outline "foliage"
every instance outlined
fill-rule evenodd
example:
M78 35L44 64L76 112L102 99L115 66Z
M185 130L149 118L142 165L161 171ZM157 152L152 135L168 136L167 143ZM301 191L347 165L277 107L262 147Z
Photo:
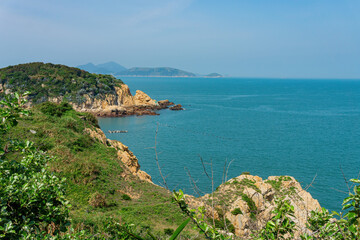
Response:
M49 116L53 116L60 117L65 113L68 111L73 110L72 106L69 103L63 102L59 105L51 102L45 102L41 104L40 104L38 108L39 108L41 112Z
M174 230L170 228L165 228L164 230L164 234L168 235L172 235L174 232Z
M273 212L274 216L267 222L265 226L255 237L257 239L294 239L295 222L289 217L294 217L294 207L291 205L289 200L285 200L282 198L280 199L276 199L275 202L277 205Z
M236 216L236 215L243 214L240 208L236 208L230 212L232 213L232 214Z
M143 181L129 174L124 178L123 169L124 165L118 157L115 149L99 141L94 141L84 129L95 129L97 123L96 118L86 113L79 113L73 110L64 111L61 116L45 114L40 110L42 103L31 108L32 115L26 116L16 119L18 124L12 127L0 138L4 143L8 143L7 139L19 139L34 142L33 146L38 150L47 151L48 155L55 156L46 165L46 169L60 178L66 178L65 187L66 197L72 206L70 210L71 226L66 234L71 234L71 238L76 235L80 239L95 239L91 237L96 235L96 239L106 239L108 224L107 218L112 217L121 225L128 223L134 224L133 230L141 236L147 235L147 229L152 229L153 234L158 237L164 237L164 228L176 229L185 219L180 210L170 201L171 194L156 185ZM106 207L95 207L90 205L89 200L96 191L106 199ZM9 152L4 156L10 160L20 160L17 152ZM130 201L124 201L122 196L124 192L133 194L137 198ZM182 236L195 233L192 229L181 231ZM59 104L55 104L55 108L61 108ZM4 144L3 149L10 144ZM83 236L79 233L84 230ZM77 143L77 148L72 144Z
M180 208L194 223L197 228L201 234L204 234L207 239L231 239L231 237L227 237L218 232L215 227L207 223L205 219L205 208L200 206L197 210L189 208L185 200L185 198L184 194L182 190L177 191L179 192L174 191L173 194L173 200L178 204Z
M6 95L4 96L4 100L0 101L0 107L1 105L0 112L0 134L4 134L12 127L16 126L18 123L18 118L22 115L29 115L30 111L23 109L23 107L26 102L26 100L21 96L17 93L16 93L12 95ZM28 92L27 92L22 95L25 96L29 94Z
M218 229L224 230L232 233L235 233L235 228L228 218L227 218L223 216L221 216L220 219L215 219L215 227Z
M131 197L129 195L125 194L123 194L122 197L123 200L131 200Z
M107 206L107 205L105 197L98 192L93 193L90 197L89 201L89 205L93 206L94 207L103 207Z
M258 210L255 203L250 197L243 193L241 194L242 200L246 202L248 206L250 214L250 218L254 220L256 220L256 215L258 211Z
M0 84L4 85L6 89L9 89L13 92L22 92L29 91L33 94L29 95L30 100L36 103L46 102L49 97L57 97L62 96L65 100L70 102L81 103L85 101L84 95L87 95L92 98L98 98L103 99L106 94L115 94L115 87L120 87L123 82L110 75L94 74L75 68L57 64L35 62L33 63L21 64L0 69Z
M69 205L65 198L64 183L65 180L57 177L46 168L47 163L52 160L48 155L43 152L36 149L31 141L21 141L13 140L6 143L6 147L2 150L0 160L0 237L10 239L17 239L21 237L31 236L36 233L41 234L47 233L56 234L61 231L66 231L66 227L70 223L68 218L69 214ZM22 115L27 115L29 112L23 109L25 101L20 98L19 93L12 96L6 96L4 101L0 103L6 107L1 108L0 115L2 119L0 126L2 135L18 124L18 118ZM23 157L18 161L5 156L10 153L16 153Z
M355 184L353 192L349 192L349 196L343 200L343 210L347 210L347 213L344 215L340 213L334 212L330 214L327 210L323 209L319 212L313 211L308 221L308 228L313 232L310 234L305 234L301 237L304 239L360 239L360 185L359 187L360 179L351 179L350 181ZM334 219L334 217L338 217L339 219Z

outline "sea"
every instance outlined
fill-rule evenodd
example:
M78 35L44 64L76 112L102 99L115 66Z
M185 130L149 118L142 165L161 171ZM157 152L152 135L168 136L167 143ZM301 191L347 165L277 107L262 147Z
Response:
M262 177L286 175L292 176L300 182L322 206L330 210L341 211L342 201L353 187L349 179L359 178L360 166L360 80L264 79L238 78L185 78L147 77L141 78L130 77L121 79L128 84L134 95L138 88L154 99L159 100L167 99L184 107L183 111L160 110L158 116L133 116L121 118L100 118L99 123L108 138L121 141L137 156L141 169L150 174L155 184L165 186L164 180L171 191L181 189L186 193L197 196L209 193L222 183L245 172ZM126 130L128 133L108 133L108 130Z

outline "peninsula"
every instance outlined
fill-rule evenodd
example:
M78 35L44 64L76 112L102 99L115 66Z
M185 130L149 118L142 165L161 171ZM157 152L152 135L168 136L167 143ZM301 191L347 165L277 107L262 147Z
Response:
M169 100L157 101L138 89L133 97L131 93L129 87L120 80L111 75L93 74L83 70L62 65L48 63L34 62L36 63L21 64L0 69L0 93L21 92L29 91L30 95L28 96L29 104L37 104L48 101L56 103L67 102L77 111L82 112L89 112L97 116L118 117L132 115L157 115L156 110L164 109L173 104Z

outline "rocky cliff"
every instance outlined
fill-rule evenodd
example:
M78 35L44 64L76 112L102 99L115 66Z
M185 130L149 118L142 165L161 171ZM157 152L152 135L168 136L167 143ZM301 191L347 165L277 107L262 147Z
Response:
M35 104L50 101L57 103L64 101L69 102L77 111L84 112L91 112L98 116L114 116L137 115L155 115L154 110L162 109L168 106L164 104L160 104L138 89L133 97L128 86L118 79L111 75L93 74L79 69L57 64L43 63L38 63L33 63L21 64L0 69L0 100L6 94L13 92L31 92L28 97L29 103Z
M214 217L216 219L233 225L237 236L248 237L255 231L263 228L273 215L272 211L276 208L275 198L281 198L288 199L294 207L295 213L295 218L293 219L296 224L297 230L295 236L298 237L301 231L303 233L308 231L306 228L306 221L311 211L321 208L319 202L315 199L306 191L302 187L293 177L285 176L276 177L272 176L265 180L257 176L245 175L231 179L218 187L216 191L212 194L208 194L199 198L195 198L191 196L187 197L188 204L193 208L204 206L207 210L207 214L210 219Z
M74 102L69 102L73 107L76 111L83 112L90 112L98 116L115 116L138 115L155 115L154 110L162 109L168 107L159 104L158 102L150 97L145 93L137 89L135 96L132 96L129 87L125 84L115 87L115 94L105 94L103 98L94 98L86 94L82 96L84 100L80 103ZM59 103L63 101L63 97L55 97L47 99L52 102Z
M299 237L300 233L308 233L309 231L306 227L306 223L311 211L321 209L319 202L310 195L310 193L303 189L298 181L289 176L271 176L265 180L257 176L247 175L241 175L231 179L218 187L214 193L205 195L198 198L188 195L186 199L191 208L205 207L207 216L210 219L214 218L228 225L233 224L235 231L235 235L247 238L255 231L262 229L274 214L272 212L276 206L275 201L276 198L284 198L284 200L289 200L294 207L295 214L293 219L296 224L296 229L295 237ZM136 157L128 148L119 141L107 139L105 135L101 130L96 128L92 130L90 129L85 130L91 137L98 140L104 144L112 147L116 149L118 158L123 162L126 168L122 177L126 178L130 174L138 177L139 179L151 182L151 177L145 172L140 170L140 166Z
M137 176L140 180L144 180L148 182L152 183L151 177L145 172L141 170L140 169L140 165L139 165L137 157L130 151L128 147L123 144L119 141L107 139L105 135L101 129L97 128L91 129L86 127L85 132L87 133L94 139L95 139L107 146L110 146L116 149L118 159L121 160L126 168L121 177L125 179L125 180L131 175Z

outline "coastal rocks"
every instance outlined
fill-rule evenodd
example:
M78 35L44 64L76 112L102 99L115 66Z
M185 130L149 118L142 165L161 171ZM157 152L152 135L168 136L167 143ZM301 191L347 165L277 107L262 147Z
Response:
M132 115L156 115L158 114L154 111L166 108L164 105L160 105L153 99L145 93L137 89L135 96L132 96L129 87L125 84L120 85L122 86L115 87L116 94L105 94L101 97L92 97L87 94L81 95L82 101L80 102L76 102L68 101L76 111L83 112L90 112L96 116L103 117L120 117ZM64 99L60 95L60 97L50 98L47 100L56 103L61 103Z
M294 206L295 216L293 219L296 224L297 230L294 237L298 237L302 233L310 231L306 229L306 221L312 210L321 209L320 205L318 201L312 198L311 194L303 190L301 186L293 177L285 176L276 177L272 176L265 180L257 176L245 175L231 179L218 187L218 189L212 194L208 194L202 197L194 199L190 198L188 201L189 205L195 208L204 204L207 211L208 217L217 216L218 214L218 219L228 219L235 228L235 235L243 237L248 237L255 231L263 228L273 215L272 212L276 206L275 201L276 198L283 198L289 201ZM214 208L211 208L212 201ZM217 215L211 212L216 211Z
M152 183L151 176L149 175L145 172L141 170L140 171L140 166L136 157L129 149L129 148L120 142L115 140L111 140L107 139L105 135L101 129L97 128L92 129L88 128L87 127L84 131L90 135L93 139L96 139L105 145L110 146L116 149L117 151L117 155L119 159L124 165L129 174L136 176L141 180L143 180ZM127 174L124 174L123 178L127 178Z
M174 103L169 101L167 98L166 100L162 100L158 101L159 106L162 108L167 108L169 106L174 105Z
M133 99L136 106L156 106L157 104L155 100L151 99L148 95L143 92L139 90L137 90L135 95Z
M178 105L175 105L169 108L171 110L176 110L174 111L182 110L183 110L183 109L181 104L176 104Z

